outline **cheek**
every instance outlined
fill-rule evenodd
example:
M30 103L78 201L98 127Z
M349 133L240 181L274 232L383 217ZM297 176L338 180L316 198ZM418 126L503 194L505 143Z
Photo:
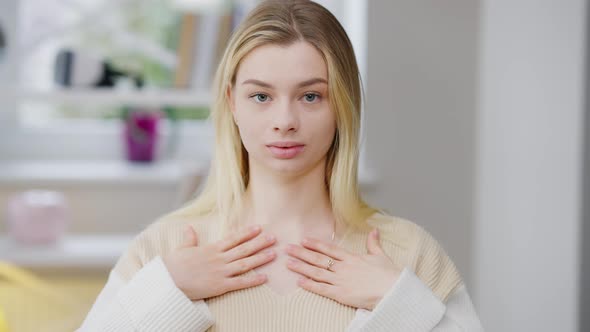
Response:
M330 112L329 121L326 122L326 130L332 132L332 137L336 130L336 116L335 112L331 111Z
M336 130L336 120L333 116L329 116L322 119L323 120L314 121L315 127L315 135L318 142L322 142L321 146L323 150L327 151L332 144Z
M255 114L244 109L240 109L235 115L241 139L246 149L246 150L250 152L251 147L255 145L261 138L262 125L263 119L258 119Z
M325 147L326 151L331 147L334 140L336 131L336 127L333 123L330 127L325 130L326 135L325 139L326 145Z

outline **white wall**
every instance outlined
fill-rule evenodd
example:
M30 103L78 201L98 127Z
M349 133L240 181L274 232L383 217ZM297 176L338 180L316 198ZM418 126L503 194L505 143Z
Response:
M378 183L374 190L368 193L369 201L395 215L407 218L425 227L439 240L456 263L467 283L471 285L471 254L473 226L475 107L478 15L478 2L471 0L436 1L432 0L393 0L389 1L369 1L368 34L368 65L366 95L366 158L368 167L375 173Z
M509 0L451 0L369 1L369 31L367 103L367 154L369 166L376 172L379 184L369 196L371 202L386 208L393 214L408 218L426 227L445 247L463 274L486 331L578 331L578 310L581 185L585 20L585 2L581 0Z
M475 294L483 320L490 331L577 331L578 278L581 175L585 22L585 0L558 1L554 0L489 0L482 6L481 73L478 131L478 178L476 227Z

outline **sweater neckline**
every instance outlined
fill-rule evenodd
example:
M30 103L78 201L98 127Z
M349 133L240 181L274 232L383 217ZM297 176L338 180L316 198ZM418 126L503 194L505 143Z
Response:
M310 292L299 286L294 290L284 294L279 293L265 283L258 286L267 294L267 296L274 300L283 301L289 301L300 296L302 296L308 293L315 295L320 296L320 295ZM347 238L351 230L351 226L347 225L344 233L341 239L338 241L337 246L341 247L344 242ZM254 268L245 273L248 274L258 274Z

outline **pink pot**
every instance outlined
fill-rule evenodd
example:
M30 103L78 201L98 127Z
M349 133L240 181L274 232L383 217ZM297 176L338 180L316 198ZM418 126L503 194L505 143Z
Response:
M67 203L64 195L58 192L42 190L30 190L16 195L9 201L7 213L8 226L10 235L19 242L27 244L45 244L57 242L64 235L68 222L68 212Z
M125 130L124 134L125 138L127 157L128 161L141 162L150 162L154 160L159 136L158 125L162 114L158 112L152 112L132 111L125 123Z

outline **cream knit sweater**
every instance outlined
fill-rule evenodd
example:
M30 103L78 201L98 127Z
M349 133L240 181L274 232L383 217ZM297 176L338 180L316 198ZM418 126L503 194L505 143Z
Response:
M221 236L221 228L216 224L188 218L165 217L153 224L138 236L113 269L109 281L93 307L80 331L317 331L483 331L467 292L455 265L433 237L421 227L404 219L376 214L367 221L372 227L379 228L382 248L403 270L397 282L372 312L350 307L299 288L294 293L279 295L265 285L232 292L202 301L191 302L174 284L160 258L181 244L185 225L190 224L196 229L201 244L217 241ZM349 229L340 240L340 246L354 253L366 253L366 241L368 232Z

